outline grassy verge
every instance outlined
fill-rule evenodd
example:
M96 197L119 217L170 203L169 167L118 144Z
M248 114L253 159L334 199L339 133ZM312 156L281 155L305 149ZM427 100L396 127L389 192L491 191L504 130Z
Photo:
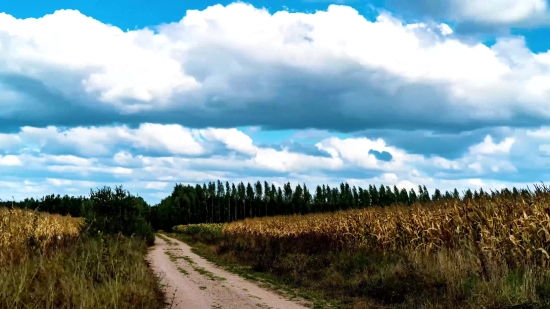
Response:
M331 307L336 308L475 308L505 309L550 308L550 278L548 271L526 264L510 270L494 258L487 257L483 262L484 273L479 273L479 254L457 250L443 251L437 254L424 255L413 252L396 252L380 254L361 252L323 252L307 254L302 253L268 252L255 251L243 245L236 239L214 238L210 235L203 240L200 233L189 235L178 233L168 235L188 243L194 248L194 252L234 273L251 280L255 280L273 289L282 291L288 295L300 296L312 301L317 308Z
M21 259L0 265L0 308L43 308L47 309L62 308L139 308L156 309L165 308L166 304L161 279L154 275L144 258L148 248L143 240L119 236L106 236L102 238L89 238L82 236L76 243L47 254L29 251L24 253Z
M310 301L315 309L330 308L341 308L337 301L329 300L323 294L318 291L309 289L298 285L284 278L268 272L255 271L249 264L239 260L237 256L228 252L220 253L219 248L218 241L210 235L203 239L199 235L195 234L192 236L181 233L165 233L167 236L175 238L188 244L192 247L192 251L210 262L215 264L236 275L256 283L260 286L273 291L290 299L301 298Z

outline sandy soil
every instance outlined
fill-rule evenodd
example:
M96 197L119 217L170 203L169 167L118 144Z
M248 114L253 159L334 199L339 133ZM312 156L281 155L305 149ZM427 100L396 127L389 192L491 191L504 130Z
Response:
M164 283L168 285L166 291L169 302L173 298L173 309L210 309L214 308L233 309L255 308L288 309L302 309L307 308L304 302L300 303L288 300L279 295L218 267L193 253L188 245L175 239L167 237L171 242L170 244L156 236L155 244L147 257L156 273L164 278Z

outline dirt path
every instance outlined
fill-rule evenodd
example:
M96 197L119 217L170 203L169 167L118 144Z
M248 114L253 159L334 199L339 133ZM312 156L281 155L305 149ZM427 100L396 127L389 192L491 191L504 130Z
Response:
M165 282L168 286L166 292L169 299L174 298L173 309L211 309L215 308L226 309L263 308L280 309L301 309L308 308L303 305L287 300L273 292L264 289L249 281L243 279L216 266L197 255L193 253L188 245L175 239L164 236L170 241L168 243L157 236L153 249L148 253L148 258L154 271L164 278Z

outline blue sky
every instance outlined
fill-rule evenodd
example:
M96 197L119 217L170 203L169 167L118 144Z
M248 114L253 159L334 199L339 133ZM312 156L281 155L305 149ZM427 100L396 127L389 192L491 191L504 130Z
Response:
M345 181L353 185L383 184L409 188L422 184L431 189L521 187L550 179L550 42L549 11L547 0L503 0L488 2L452 0L446 2L397 0L208 2L202 1L20 1L0 1L0 90L0 199L20 198L54 193L87 194L91 187L121 184L154 204L169 193L175 183L197 183L219 180L232 182L266 180L280 186L283 182L333 185Z

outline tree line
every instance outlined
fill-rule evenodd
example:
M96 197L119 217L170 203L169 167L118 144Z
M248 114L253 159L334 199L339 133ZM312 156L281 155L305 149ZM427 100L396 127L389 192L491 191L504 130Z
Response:
M473 191L469 189L460 194L458 190L441 192L438 188L431 195L425 186L418 186L417 190L392 187L385 185L370 185L366 188L351 186L347 183L342 183L338 186L319 185L311 192L305 184L298 184L294 188L287 182L282 188L268 183L258 181L252 184L223 182L219 181L193 185L176 184L172 193L156 205L151 206L142 198L131 194L120 186L113 190L108 187L91 191L89 196L48 195L39 199L29 198L19 201L0 201L0 207L14 207L32 209L76 217L85 217L99 229L113 231L117 229L129 234L133 231L142 230L149 234L147 225L154 229L170 230L173 226L181 224L230 222L247 218L282 215L319 213L379 206L383 207L396 204L407 206L419 202L423 203L433 201L475 199L482 197L493 198L497 192L486 192L482 189ZM499 193L512 196L523 196L532 194L528 189L504 189Z
M151 208L142 197L136 196L125 190L120 185L112 189L108 187L99 188L96 190L91 189L88 197L80 196L56 195L52 194L39 198L27 198L21 201L0 201L0 207L28 209L54 214L67 215L84 218L86 222L85 232L89 235L97 236L103 234L119 234L141 237L151 246L154 242L154 235L150 216L151 212Z
M223 182L219 181L193 185L176 184L171 195L165 198L157 205L151 208L151 223L154 228L168 230L178 224L211 223L222 223L256 217L284 215L319 213L379 206L400 205L409 206L418 202L424 203L431 201L473 199L484 197L494 197L497 192L486 193L483 189L473 191L469 189L460 194L457 189L443 192L436 188L431 196L426 187L419 185L417 190L392 187L382 184L378 187L374 185L370 185L366 188L351 186L347 183L342 183L338 186L318 185L312 193L305 184L298 184L293 189L289 182L284 184L282 188L264 181L251 184ZM519 190L513 187L513 190L503 189L502 193L517 196L531 193L526 189Z

